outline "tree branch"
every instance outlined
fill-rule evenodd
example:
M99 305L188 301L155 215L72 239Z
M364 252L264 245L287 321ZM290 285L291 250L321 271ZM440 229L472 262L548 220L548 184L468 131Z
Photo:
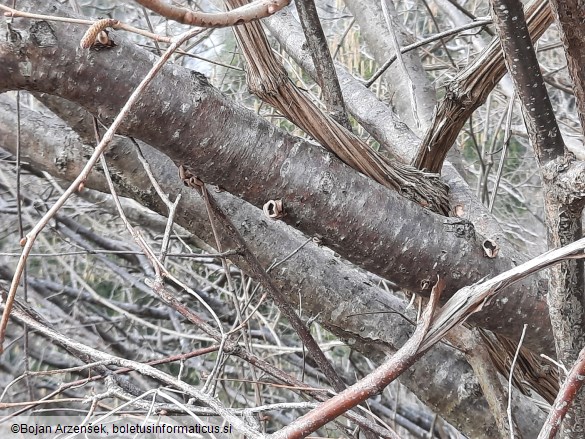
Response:
M164 2L164 0L136 0L136 2L149 9L165 17L178 22L189 25L208 28L214 28L234 26L261 19L270 16L289 4L290 0L257 0L249 4L228 12L220 13L205 13L192 11L185 8L173 6Z

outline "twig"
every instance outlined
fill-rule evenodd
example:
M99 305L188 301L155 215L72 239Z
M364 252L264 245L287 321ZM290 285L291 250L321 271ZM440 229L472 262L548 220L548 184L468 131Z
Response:
M338 53L343 45L344 40L355 23L356 19L354 17L341 36L339 41L333 54L332 57L334 59L336 58Z
M418 357L420 347L431 324L431 320L441 294L445 286L444 280L439 279L432 290L430 299L412 337L387 361L364 378L344 391L333 397L302 417L272 435L270 439L301 439L342 414L348 410L380 392L403 372L415 362Z
M422 46L444 38L461 32L467 30L488 25L492 23L492 19L484 19L482 20L478 20L456 28L441 32L412 44L400 48L399 52L403 54L418 48ZM374 74L364 85L368 88L397 60L397 54L393 54L385 64L377 70Z
M181 199L181 194L179 193L176 197L174 202L170 201L169 195L165 194L151 171L150 165L143 155L139 145L134 138L129 138L136 147L137 156L154 188L157 193L168 209L167 221L160 250L159 259L163 265L168 254L168 248L170 240L170 236L172 232L172 228L177 207Z
M183 24L207 28L215 28L239 25L267 17L277 12L290 3L290 0L257 0L249 4L227 12L219 13L210 13L196 12L185 8L173 6L160 0L136 0L136 2L149 9L167 18Z
M489 204L488 211L492 212L499 186L500 181L502 176L504 165L506 160L507 150L510 142L511 136L511 128L513 108L515 99L514 96L510 99L506 115L506 124L504 137L502 150L497 172L496 177L492 191L492 195ZM498 136L494 136L495 139Z
M585 373L585 347L580 352L577 360L569 372L561 387L545 423L537 439L553 439L557 432L574 399L584 383L583 376Z
M108 361L113 365L130 368L141 374L152 378L181 391L187 395L200 401L212 408L224 419L229 422L240 432L253 439L263 439L265 436L253 429L238 417L233 415L223 404L216 399L199 391L194 387L167 374L151 366L122 358L103 352L73 340L59 332L37 321L27 310L26 306L20 305L12 310L12 317L23 323L28 324L30 328L51 339L82 359L89 359L93 361ZM2 308L6 309L6 305L0 304Z
M521 336L515 353L513 359L510 369L508 383L508 398L507 413L510 435L510 439L514 439L515 425L513 418L512 411L512 387L513 375L516 362L518 358L523 341L526 333L527 325L525 324L523 328Z
M2 5L0 5L0 10L7 11L3 14L6 16L27 18L41 20L54 21L94 26L99 20L88 20L64 17L35 14L16 10L12 8ZM121 22L118 20L114 20L109 27L116 29L124 30L130 32L146 37L159 42L172 43L172 38L149 32Z
M390 36L390 38L394 51L396 55L396 59L408 86L409 96L414 120L418 129L422 128L418 107L417 95L415 89L410 73L405 63L401 53L400 46L396 33L396 12L393 3L389 0L381 0L382 10Z
M238 247L242 249L243 256L252 273L268 292L278 307L287 318L309 351L311 355L320 368L337 391L345 388L345 385L334 369L329 361L324 354L306 326L297 315L291 306L262 266L256 257L250 250L246 243L223 210L211 195L204 188L204 184L199 181L200 184L193 185L188 183L188 181L193 181L193 177L185 179L185 183L196 189L201 196L207 197L206 201L216 219L223 229Z

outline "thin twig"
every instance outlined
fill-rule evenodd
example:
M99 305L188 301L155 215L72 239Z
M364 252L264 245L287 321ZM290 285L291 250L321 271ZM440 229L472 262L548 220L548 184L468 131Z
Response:
M513 388L512 384L515 365L518 358L523 341L526 333L527 326L526 323L523 327L522 333L515 353L511 364L510 369L508 383L508 398L507 413L510 435L510 439L514 439L514 432L516 431L512 413L512 392Z
M137 3L165 17L183 24L207 28L214 28L234 26L258 20L274 14L290 3L290 0L257 0L251 3L230 11L219 13L212 13L196 12L186 8L174 6L159 0L136 0Z
M313 358L335 389L339 391L345 387L345 385L324 354L306 326L297 315L292 307L267 273L258 260L248 247L246 243L225 213L208 191L206 203L207 202L216 219L223 229L238 247L242 249L243 257L249 266L252 273L269 293L271 297L279 308L287 318L309 351ZM199 194L203 196L204 191L198 190Z
M433 288L429 301L413 335L395 354L367 376L342 392L336 395L313 410L272 435L270 439L301 439L342 414L380 392L416 361L420 353L419 349L429 329L434 312L441 294L445 287L445 280L439 279Z
M80 24L92 26L96 24L98 20L89 20L65 17L53 16L29 13L23 11L19 11L3 5L0 5L0 10L7 11L3 14L6 16L26 18L41 20L54 21L77 24ZM159 42L172 43L172 38L149 32L121 22L116 19L116 22L110 26L114 29L118 29L123 30L143 36Z
M491 19L481 19L468 24L442 32L436 34L430 37L421 40L415 43L402 47L399 51L403 54L425 45L442 39L448 36L454 35L463 31L479 27L487 26L492 23ZM398 55L394 54L389 59L383 66L378 69L374 74L364 85L368 88L396 61Z

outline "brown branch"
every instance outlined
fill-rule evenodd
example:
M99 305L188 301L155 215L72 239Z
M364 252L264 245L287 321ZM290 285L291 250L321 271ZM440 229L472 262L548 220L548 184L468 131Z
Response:
M339 82L324 32L321 26L314 0L297 0L295 3L304 32L310 54L317 72L317 81L321 88L323 96L323 100L327 110L334 120L342 126L351 131L351 127L346 110Z
M537 439L551 439L555 438L563 420L571 407L574 400L584 383L583 377L585 373L585 347L580 352L577 360L569 372L553 404L546 421Z
M525 123L530 141L540 166L544 191L548 248L557 248L577 240L583 236L582 219L582 210L585 205L585 198L580 186L566 186L564 182L577 169L583 169L583 162L575 162L573 154L566 149L542 75L534 48L531 44L520 1L512 0L491 0L491 10L504 55L505 61L521 103ZM556 343L557 359L561 364L569 365L578 361L580 348L585 344L585 298L583 291L585 284L585 268L581 260L567 260L551 269L548 296L549 311ZM562 426L561 437L568 439L582 438L585 433L585 395L579 395L569 410L569 414Z
M92 168L113 139L116 131L132 107L139 98L144 90L150 83L172 54L180 45L198 32L197 30L190 30L180 35L174 43L169 47L165 53L153 66L146 77L141 81L117 116L81 172L63 194L38 222L26 236L22 242L24 247L12 281L0 323L0 353L2 353L6 329L18 287L29 255L36 239L46 225L65 203L70 196L80 188L87 178Z
M402 307L392 296L386 295L369 283L365 275L355 276L356 270L337 263L328 250L309 244L280 266L269 273L291 302L299 295L302 299L304 312L315 315L322 310L318 322L341 338L358 340L353 347L373 359L379 351L375 346L398 346L412 334L411 329L396 310ZM492 438L493 421L478 422L486 416L487 408L482 396L474 391L453 399L444 397L452 386L458 386L461 375L468 377L472 374L464 359L445 344L439 344L433 349L434 355L422 357L408 375L402 377L402 382L428 404L438 407L442 416L472 437ZM230 216L264 266L269 266L275 261L281 261L308 241L279 221L266 221L260 210L246 203L235 201L227 192L213 194ZM64 145L79 144L57 118L45 119L28 110L24 118L25 161L60 178L67 179L75 178L78 168L91 148L83 146L68 149L68 163L57 167L53 157L60 157ZM205 213L205 207L194 191L177 185L177 171L168 158L144 145L144 154L153 165L152 170L166 193L182 192L182 206L178 210L177 222L212 243L213 239ZM120 142L108 153L108 161L114 174L120 177L116 182L121 195L128 196L164 215L168 210L152 192L145 175L135 171L138 160L134 154L135 149ZM433 369L437 357L448 374L442 379L427 375L427 371ZM2 107L1 102L13 102L6 96L0 96L0 117L12 121L13 114L10 105ZM13 122L9 122L7 127L0 122L0 137L5 139L5 144L11 144ZM537 437L540 427L534 431L534 422L525 422L527 417L520 417L522 430L528 429L527 437ZM98 183L101 173L93 172L86 185L104 191L105 185ZM76 122L82 111L71 103L67 103ZM231 353L251 363L256 359L246 360L247 352L239 348L238 353ZM326 392L320 391L321 399L309 394L319 401L327 399ZM317 269L324 263L329 267L326 273ZM348 412L346 417L359 425L358 421L351 418L354 412ZM261 362L258 367L267 373L271 373ZM377 342L371 343L371 335L376 333ZM67 120L67 112L61 108L60 112ZM56 284L52 291L60 291L61 287ZM525 405L518 413L526 413ZM316 297L315 288L322 292ZM79 293L71 291L72 298ZM471 415L475 422L468 422ZM38 136L30 134L33 129ZM355 296L356 288L361 292Z
M412 167L387 159L368 146L365 142L346 130L322 111L290 81L284 68L276 59L269 45L262 27L256 22L233 28L240 48L248 64L246 79L251 92L277 109L290 120L321 143L326 148L333 152L345 163L383 185L398 192L407 198L430 210L447 215L449 211L448 188L436 174L423 173ZM236 7L245 4L245 0L225 0L230 7Z
M310 143L286 134L233 103L210 86L199 74L174 66L167 66L156 88L149 88L141 105L125 123L124 133L151 144L177 163L188 165L202 180L218 185L259 208L270 199L282 199L288 213L282 220L309 236L320 235L324 243L345 258L366 269L391 280L402 288L427 294L437 273L446 280L448 287L444 297L482 277L500 273L513 266L515 258L509 255L487 260L481 253L481 237L476 236L470 222L456 218L442 218L424 211L395 193L364 177ZM152 62L147 53L121 39L116 50L85 54L76 49L82 33L74 24L50 23L56 39L51 52L37 47L28 30L36 23L18 19L12 26L24 36L20 41L1 41L0 90L23 89L42 91L85 105L88 110L107 120L114 118ZM516 286L491 304L490 309L474 318L474 322L509 336L518 335L518 312L525 316L533 328L540 328L538 335L528 337L527 342L532 348L552 355L554 348L545 303L540 293L546 287L540 282L531 280ZM57 170L72 179L71 170L80 168L68 158L65 166ZM31 62L30 75L24 76L18 67L20 62ZM162 101L171 103L170 111L160 112L157 105ZM139 184L132 189L131 196L144 195ZM390 212L393 217L406 219L397 223L379 212ZM46 9L43 3L27 3L29 7ZM193 222L184 213L178 212L186 225ZM446 248L450 250L441 258L435 258ZM153 114L157 114L156 123L150 123ZM70 148L66 157L74 152ZM65 16L65 9L58 9Z
M136 2L149 9L167 18L184 24L201 27L210 28L216 28L240 25L267 17L277 12L289 4L290 0L258 0L231 11L220 13L209 13L197 12L184 8L170 5L161 0L136 0Z
M434 307L433 302L437 300L437 290L441 291L444 287L442 280L435 285L423 319L423 327L419 326L411 339L386 363L377 369L367 377L288 426L271 436L274 439L283 439L300 438L324 425L347 410L380 391L405 369L411 366L417 358L442 339L450 329L463 322L472 314L479 311L483 305L504 288L531 274L567 259L585 258L585 238L564 247L548 252L481 284L466 287L458 291L437 314L430 322Z
M330 399L302 417L270 436L273 439L298 439L303 438L347 411L380 392L413 364L418 357L420 347L430 326L432 317L445 284L443 280L438 280L432 290L431 297L413 335L391 358L367 376L342 392Z
M502 49L505 63L521 103L524 119L530 139L538 159L542 165L564 155L565 148L555 116L555 112L553 108L545 85L531 38L531 33L528 27L521 2L517 0L490 0L491 12Z
M417 154L412 163L416 168L426 170L430 172L440 172L446 156L466 122L473 112L484 103L490 93L506 72L506 68L498 38L496 39L469 66L455 77L447 86L445 98L438 104L434 118L420 146ZM525 6L529 34L534 41L539 39L553 21L550 5L547 0L532 0Z

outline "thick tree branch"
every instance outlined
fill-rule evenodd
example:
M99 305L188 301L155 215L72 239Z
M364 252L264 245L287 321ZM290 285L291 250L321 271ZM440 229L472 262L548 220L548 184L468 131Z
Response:
M361 139L343 128L330 117L322 112L314 103L289 80L286 70L274 55L261 26L257 23L249 23L233 29L247 64L246 80L250 91L263 100L276 108L291 121L320 142L323 146L331 151L345 163L383 185L392 189L434 212L447 215L449 210L447 193L448 189L436 174L419 173L417 169L386 158L370 147ZM241 6L246 0L227 0L226 3L231 7Z
M432 118L434 108L436 101L436 92L425 72L421 60L416 51L402 55L402 59L407 68L409 77L405 77L403 70L396 65L391 66L384 76L389 79L386 84L392 97L392 105L405 123L414 131L420 135L426 131ZM360 34L367 43L368 47L378 64L382 65L396 54L389 42L392 38L383 14L380 1L374 0L344 0L345 4L354 16L360 28ZM414 42L412 35L402 26L398 26L395 31L399 46L405 46ZM421 125L418 129L414 114L410 93L405 93L409 88L408 82L410 78L415 87L415 105Z
M496 38L478 57L449 83L445 98L439 103L431 125L412 163L418 168L440 173L446 156L469 117L478 107L484 103L487 97L506 72L506 67L501 52L500 42ZM553 21L550 5L547 0L532 0L525 6L529 33L534 41L538 40Z
M396 115L359 81L355 80L344 67L338 64L336 69L341 80L342 88L348 108L356 119L394 156L407 160L421 141L406 126L399 121ZM473 222L478 232L497 243L500 248L499 258L513 260L515 265L527 257L514 250L513 245L508 241L495 218L488 212L455 169L449 162L444 162L443 175L450 187L451 205L461 207L463 217ZM267 19L264 23L284 48L302 68L315 79L316 73L308 52L303 50L304 38L299 25L287 11L282 11ZM526 295L515 305L518 310L525 309L526 305L541 301L545 298L538 293L547 285L538 274L530 280L534 285ZM549 327L550 321L546 312L538 312L519 319L532 322L535 327ZM496 297L491 304L499 309L507 308L507 299ZM553 344L552 334L548 333L541 340L542 344ZM491 315L492 323L501 315L499 310ZM508 326L511 322L501 320L500 330ZM566 184L577 179L568 177ZM494 56L502 56L500 49ZM542 302L542 309L546 309L546 304Z
M432 281L439 273L447 282L446 297L458 288L487 275L493 275L513 267L514 261L502 258L488 259L483 256L480 237L476 236L470 223L461 219L440 217L422 209L344 165L330 154L308 143L283 133L225 98L196 73L174 66L166 66L123 126L124 132L154 145L178 164L183 164L203 180L220 186L259 207L270 199L283 199L287 215L284 220L310 236L320 235L326 244L357 264L390 279L402 288L428 294ZM120 40L115 51L84 52L76 47L81 31L73 25L19 20L12 25L23 39L0 43L0 89L23 88L56 94L85 106L93 113L106 120L114 116L152 63L153 56ZM528 316L541 315L546 308L541 295L524 299L523 294L543 294L530 281L509 292L506 302L495 302L497 319L487 311L484 320L474 320L512 337L518 333L521 324L516 315L518 309ZM537 322L526 343L551 354L552 344L547 345L548 328ZM36 43L39 32L43 32L43 48ZM402 219L399 224L388 220L388 214Z
M582 186L572 187L562 183L568 176L574 174L574 168L583 169L582 163L574 162L574 156L566 150L531 41L521 2L517 0L491 0L491 10L507 67L521 102L524 119L530 140L541 169L544 187L548 245L550 249L562 247L583 237L582 222L582 210L585 203ZM566 365L575 363L585 342L585 269L582 260L567 260L551 270L548 301L558 360ZM562 427L562 438L581 438L585 433L585 396L580 395L572 406Z
M569 73L573 83L573 92L575 96L581 124L582 132L585 131L585 46L582 41L585 41L585 31L583 25L585 21L585 6L582 0L549 0L556 18L565 49Z
M273 279L292 303L301 297L304 315L318 316L318 322L374 361L383 361L381 350L395 350L407 340L411 333L411 325L402 315L405 304L372 284L365 275L335 257L325 248L310 244L270 272ZM496 433L495 425L487 413L488 409L467 362L457 351L444 344L438 344L401 377L401 382L471 438L492 439ZM23 108L22 142L24 149L23 160L60 178L73 179L92 148L79 144L79 139L60 123ZM267 221L260 210L224 192L215 195L251 248L259 257L262 265L266 267L287 257L293 248L298 248L306 239L279 221ZM177 213L176 221L213 245L214 240L205 211L205 207L195 192L182 186L176 176L177 170L166 156L143 144L142 149L165 193L181 193L182 201ZM155 194L142 170L133 147L118 140L106 155L119 192L162 214L166 214L166 207ZM518 410L520 427L527 437L535 437L540 429L542 418L535 406L528 405L526 401L519 401ZM0 144L10 147L14 144L14 112L5 96L0 96ZM80 111L74 106L64 106L62 101L45 97L43 101L58 111L78 130L83 131L83 124L79 123ZM86 183L87 187L108 191L100 172L93 172ZM453 400L444 396L457 387L465 388ZM92 132L87 132L89 142ZM479 422L468 422L474 418Z

